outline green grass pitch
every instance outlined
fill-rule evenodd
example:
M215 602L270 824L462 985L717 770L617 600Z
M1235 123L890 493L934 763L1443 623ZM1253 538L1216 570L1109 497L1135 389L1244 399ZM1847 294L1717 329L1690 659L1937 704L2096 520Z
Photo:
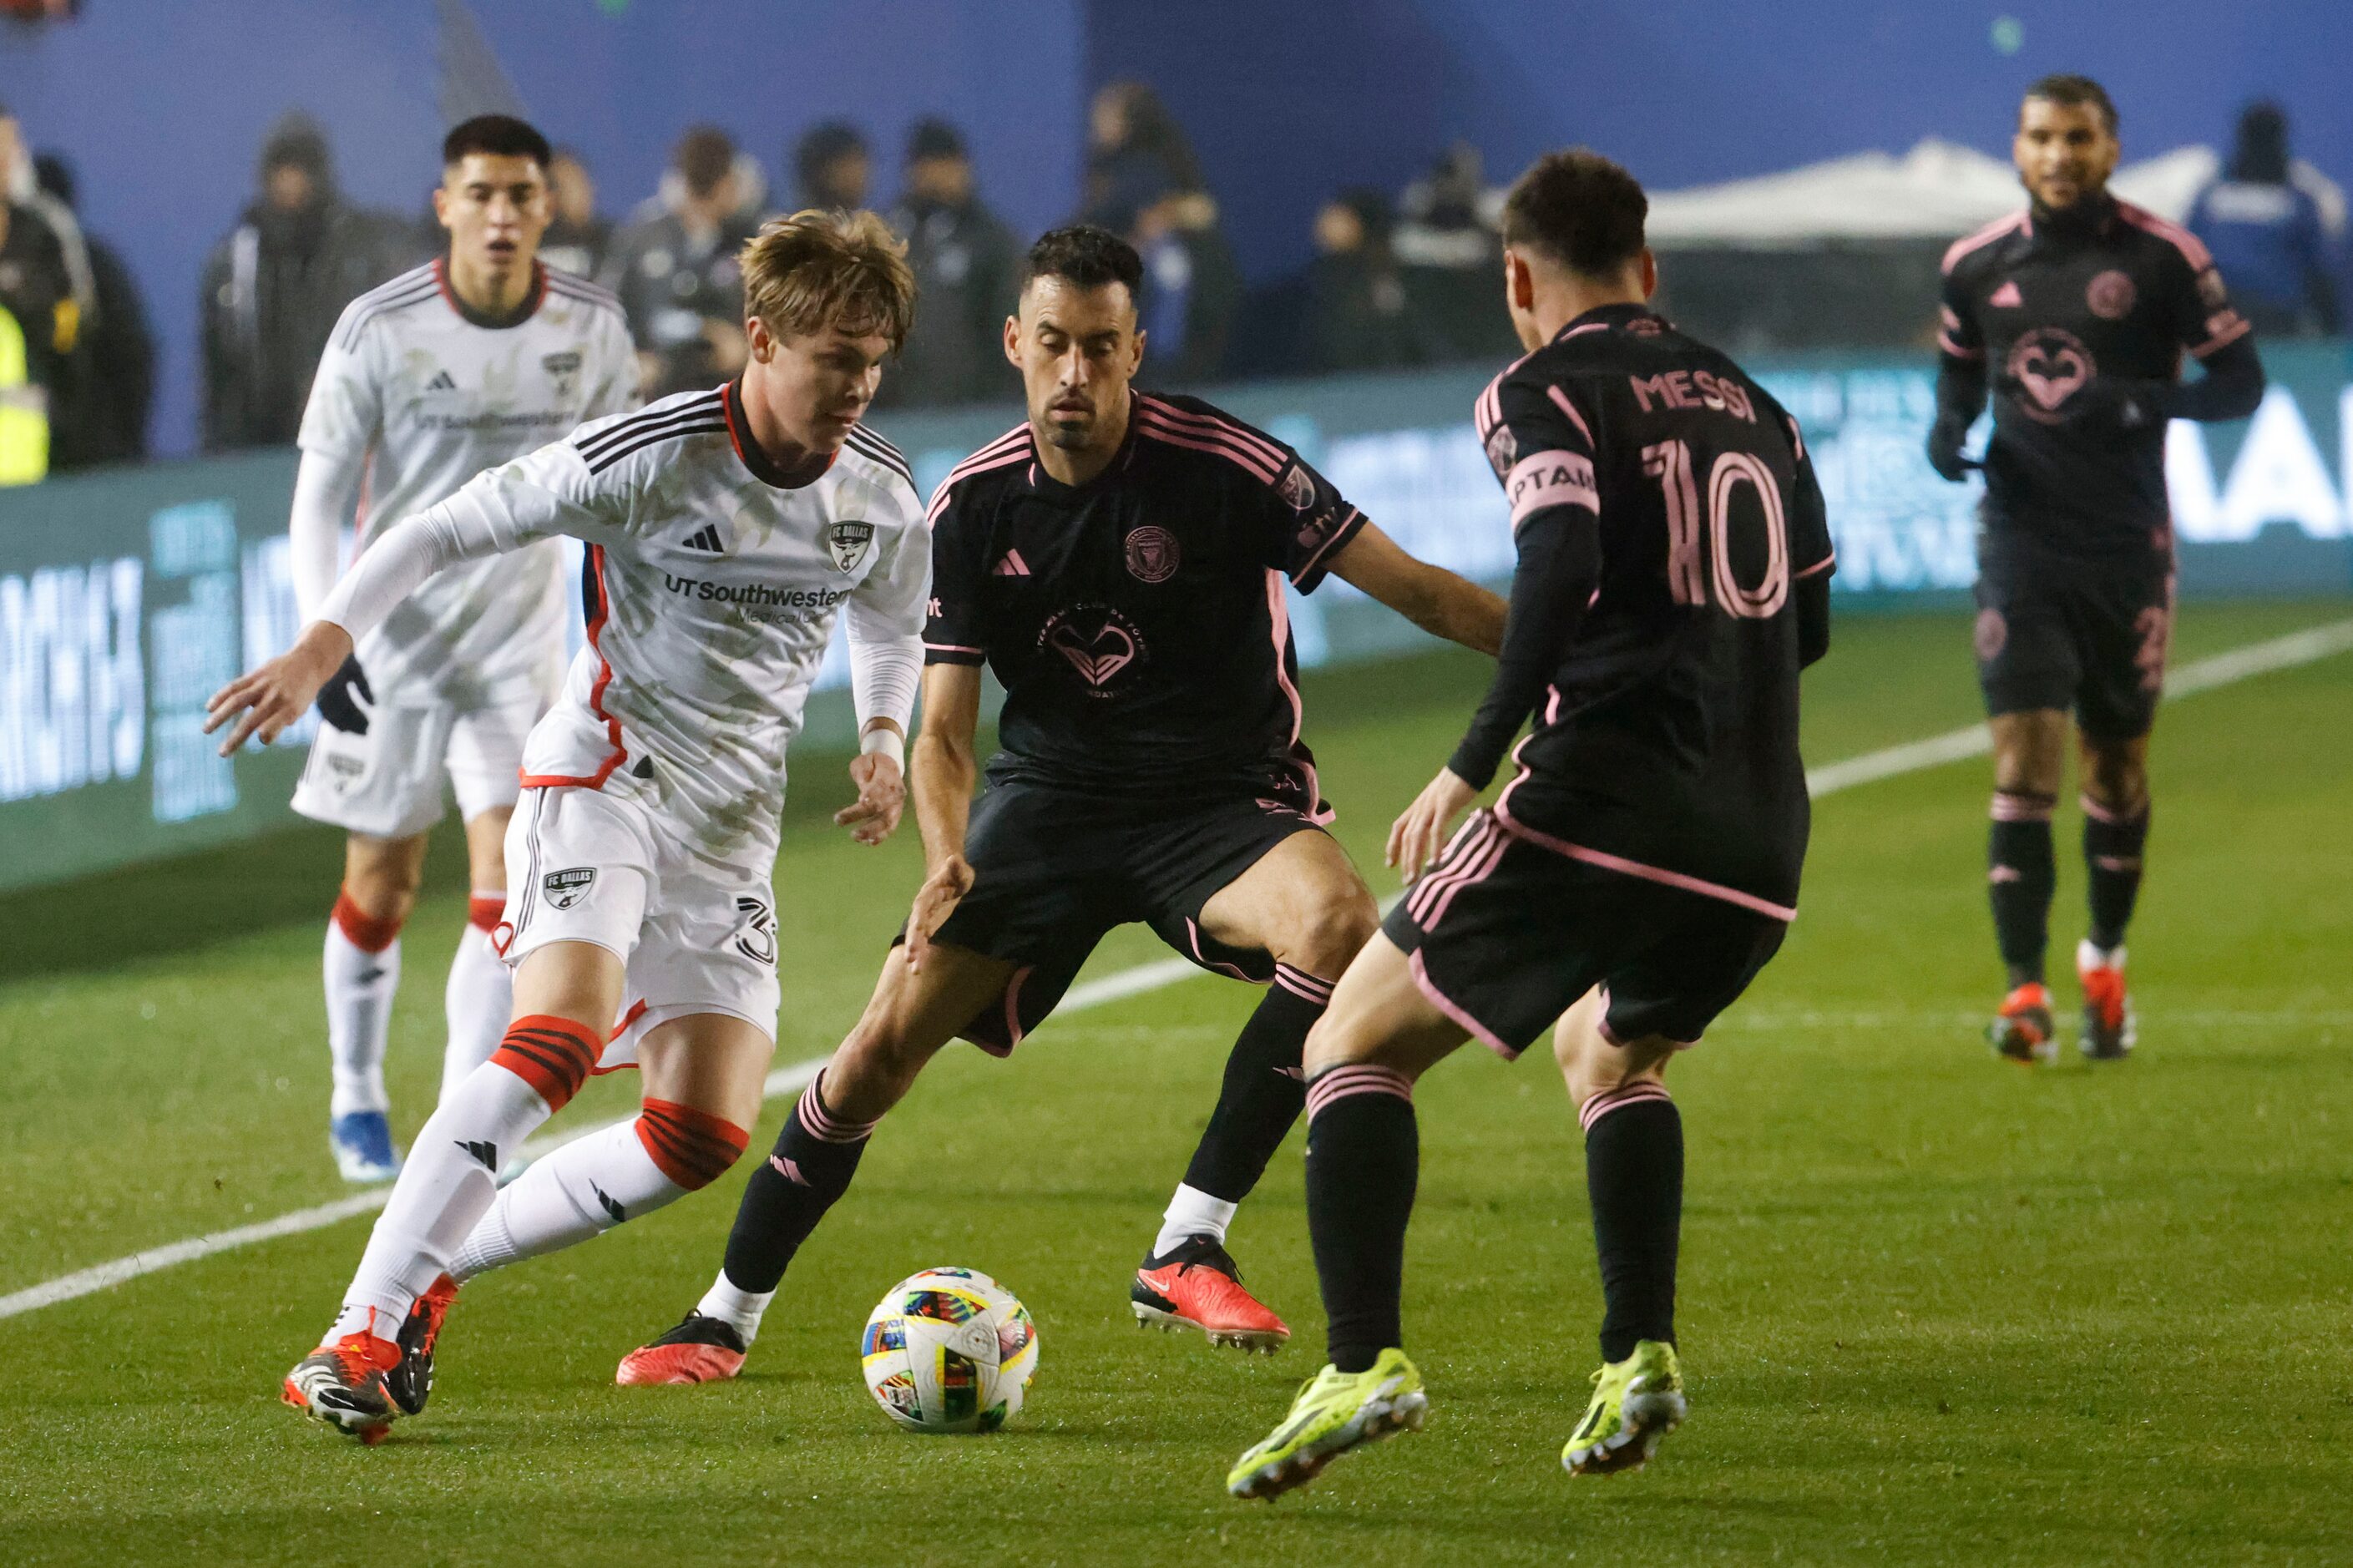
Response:
M1225 1048L1256 994L1200 978L1050 1024L1008 1064L953 1048L878 1135L855 1189L801 1256L744 1380L705 1389L616 1390L616 1359L691 1305L714 1267L743 1176L590 1246L480 1280L452 1316L432 1409L368 1451L281 1407L276 1383L325 1325L363 1244L365 1219L233 1252L0 1322L0 1562L722 1563L2342 1563L2353 1559L2353 1231L2352 900L2353 654L2179 701L2158 726L2151 878L2133 943L2142 1047L2130 1063L2022 1071L1992 1059L1977 1034L1999 988L1981 886L1987 765L1965 762L1853 789L1820 803L1799 921L1758 986L1672 1073L1691 1147L1681 1327L1694 1415L1642 1475L1570 1481L1556 1453L1585 1397L1599 1309L1575 1124L1550 1061L1463 1053L1424 1084L1422 1194L1409 1254L1407 1335L1432 1389L1429 1430L1366 1452L1271 1510L1222 1496L1225 1466L1275 1421L1322 1352L1295 1133L1235 1228L1249 1279L1298 1330L1280 1358L1250 1360L1134 1329L1124 1282L1209 1108ZM316 960L337 848L304 833L237 853L12 900L0 938L0 1289L340 1196L326 1149ZM1017 1427L990 1438L924 1439L893 1430L860 1385L855 1336L883 1288L921 1265L981 1267L1019 1290L1040 1323L1043 1370ZM856 851L820 820L843 789L833 760L804 763L778 879L786 997L779 1061L822 1053L854 1016L920 865L912 830L882 851ZM1438 656L1312 680L1308 719L1348 845L1374 881L1385 826L1446 753L1482 679L1478 659ZM1820 764L1974 720L1964 616L1848 617L1808 688L1808 757ZM421 1121L438 1076L441 976L464 903L448 855L408 937L391 1067L400 1132ZM2341 605L2189 606L2176 657L2189 658L2342 616ZM2083 893L2073 806L2062 810L2054 949L2063 1007ZM1095 973L1162 955L1133 931L1106 944ZM635 1085L605 1080L569 1116L619 1114Z

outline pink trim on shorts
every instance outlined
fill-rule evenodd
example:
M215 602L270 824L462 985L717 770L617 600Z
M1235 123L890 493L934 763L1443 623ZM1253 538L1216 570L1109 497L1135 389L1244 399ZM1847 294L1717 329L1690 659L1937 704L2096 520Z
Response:
M1187 915L1185 920L1193 959L1199 966L1252 984L1264 984L1256 980L1237 966L1207 958L1200 946L1200 933L1193 919Z
M1497 820L1514 836L1565 856L1603 868L1727 902L1784 922L1792 921L1797 910L1729 887L1572 843L1525 826L1509 816L1501 799L1493 809Z
M1420 949L1417 949L1409 958L1409 973L1417 988L1439 1011L1505 1060L1514 1060L1521 1052L1508 1045L1440 990L1427 973Z

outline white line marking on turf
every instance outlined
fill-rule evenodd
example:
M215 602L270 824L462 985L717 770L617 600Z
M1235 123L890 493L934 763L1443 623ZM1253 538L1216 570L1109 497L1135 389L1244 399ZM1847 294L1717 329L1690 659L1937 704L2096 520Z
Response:
M88 1295L136 1278L248 1245L319 1229L383 1207L390 1187L378 1187L317 1206L132 1254L0 1297L0 1320ZM2200 660L2172 672L2166 680L2167 697L2185 697L2353 649L2353 619L2313 627ZM1990 752L1990 731L1982 723L1809 770L1809 789L1816 797ZM1205 973L1186 960L1169 957L1073 985L1055 1010L1060 1017L1156 990ZM816 1079L824 1058L777 1068L765 1079L765 1099L797 1093ZM534 1158L578 1137L617 1123L607 1121L543 1136L527 1142L522 1152Z

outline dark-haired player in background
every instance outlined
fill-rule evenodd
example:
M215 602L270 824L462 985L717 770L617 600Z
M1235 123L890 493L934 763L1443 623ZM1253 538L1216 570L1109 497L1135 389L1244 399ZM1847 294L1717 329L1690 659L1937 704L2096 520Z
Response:
M364 639L320 700L321 727L292 803L296 812L347 830L344 878L328 925L322 965L332 1077L330 1145L347 1181L389 1182L400 1168L390 1133L383 1063L401 961L400 932L420 887L428 834L453 786L467 837L473 898L446 986L445 1094L495 1050L511 1015L511 980L490 939L504 904L503 837L517 798L524 739L554 698L564 658L563 571L553 542L442 574ZM612 294L538 261L539 241L550 220L547 141L529 123L488 114L462 122L447 134L434 211L449 236L448 254L353 300L341 317L318 368L304 416L290 524L294 588L304 622L315 617L342 571L343 531L354 525L365 549L392 524L444 500L478 474L517 458L585 422L636 407L638 375L627 324Z
M1232 1495L1270 1498L1311 1480L1333 1457L1423 1419L1422 1381L1400 1347L1400 1277L1419 1162L1414 1082L1471 1037L1513 1058L1557 1020L1555 1049L1585 1129L1588 1187L1606 1301L1596 1393L1562 1456L1573 1474L1637 1468L1685 1413L1672 1321L1683 1174L1682 1122L1661 1075L1745 989L1779 946L1796 902L1810 813L1798 743L1799 671L1827 650L1831 549L1820 493L1794 421L1729 358L1682 334L1646 307L1658 276L1644 237L1647 198L1622 167L1582 149L1543 157L1515 183L1504 204L1507 305L1526 354L1479 398L1476 423L1509 501L1518 556L1504 650L1493 687L1454 756L1392 828L1389 858L1413 879L1534 713L1514 782L1458 834L1344 974L1306 1048L1309 1220L1329 1329L1331 1364L1300 1392L1286 1420L1229 1472Z
M2078 738L2090 928L2076 954L2084 1007L2081 1050L2093 1058L2123 1058L2136 1032L2124 977L2126 931L2140 883L2150 808L2146 763L2174 613L2174 552L2163 465L2167 421L2243 418L2261 403L2264 377L2245 321L2232 309L2205 247L2185 230L2105 191L2119 154L2115 105L2096 81L2063 74L2033 83L2022 100L2012 153L2031 205L1956 243L1945 257L1937 415L1928 442L1928 461L1947 480L1965 479L1964 439L1993 388L1994 430L1985 456L1975 647L1996 754L1988 873L1994 921L2010 988L1989 1031L1997 1053L2025 1065L2050 1059L2057 1047L2043 962L2056 874L2050 822L2061 786L2071 709ZM2184 350L2206 368L2197 382L2178 380Z
M1201 1330L1215 1342L1272 1352L1289 1330L1244 1289L1223 1244L1228 1222L1302 1110L1301 1049L1339 973L1376 926L1373 896L1322 824L1331 818L1306 746L1285 595L1335 574L1436 634L1488 652L1501 641L1504 606L1494 595L1407 555L1288 448L1201 402L1132 390L1145 347L1134 310L1142 263L1132 246L1102 229L1082 226L1050 232L1033 247L1004 348L1025 379L1029 418L952 471L932 500L934 584L913 787L930 868L864 1015L804 1097L745 1192L718 1279L683 1322L621 1363L621 1383L692 1382L733 1376L794 1253L849 1184L871 1132L933 1056L958 1034L1002 1056L1044 1019L1109 929L1141 921L1198 965L1270 987L1232 1049L1216 1110L1131 1289L1139 1319ZM974 743L986 662L1008 690L987 792L974 805Z

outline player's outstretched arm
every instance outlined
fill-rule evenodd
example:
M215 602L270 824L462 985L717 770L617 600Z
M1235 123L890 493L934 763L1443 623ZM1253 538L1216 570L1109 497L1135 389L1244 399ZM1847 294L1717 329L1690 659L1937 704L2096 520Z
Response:
M1566 649L1573 640L1601 574L1599 515L1586 503L1548 506L1522 520L1517 532L1518 562L1503 645L1489 691L1450 763L1393 825L1385 858L1411 881L1437 856L1457 816L1491 780L1506 749L1532 712Z
M917 821L925 849L926 877L913 904L905 933L910 966L920 972L931 936L973 885L973 870L963 856L974 786L977 778L976 742L982 681L980 666L937 662L925 668L923 683L923 719L913 753L913 787Z
M208 702L206 733L233 724L220 754L229 755L254 735L269 744L316 700L320 689L350 656L356 639L378 625L427 577L453 563L498 552L497 536L470 511L452 510L447 502L401 521L386 531L338 583L290 650L220 689Z
M1493 656L1502 647L1506 614L1505 602L1498 595L1451 572L1412 557L1368 521L1333 559L1333 573L1433 635Z

